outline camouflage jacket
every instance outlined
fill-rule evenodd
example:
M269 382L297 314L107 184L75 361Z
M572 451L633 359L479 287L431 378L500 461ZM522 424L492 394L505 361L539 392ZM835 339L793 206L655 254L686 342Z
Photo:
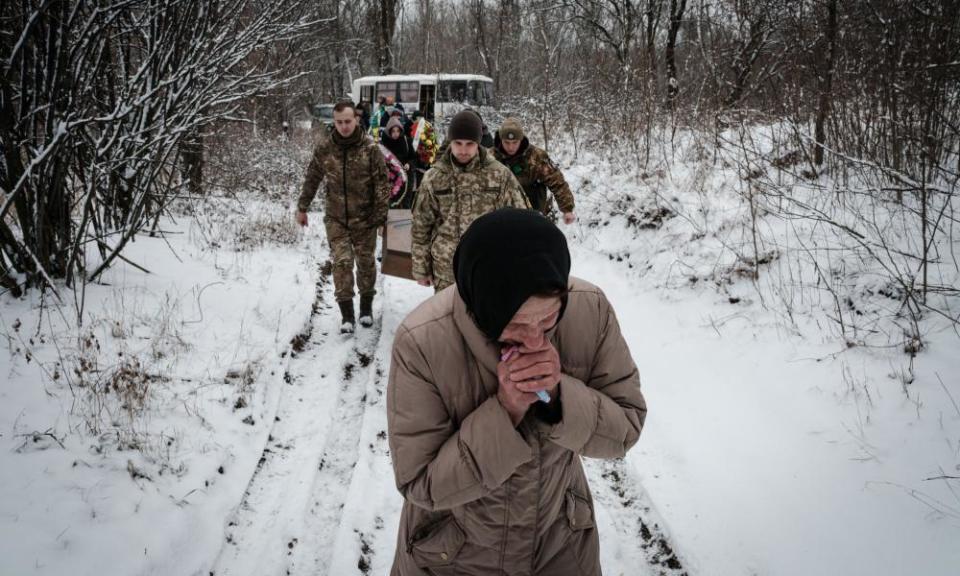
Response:
M383 225L386 221L390 188L387 168L384 157L377 144L358 127L349 138L342 138L335 129L321 138L314 150L297 204L300 211L306 212L315 196L320 182L326 182L324 210L324 219L335 221L349 228L364 229Z
M575 205L573 195L561 172L543 149L531 145L526 137L522 141L518 153L509 157L503 152L498 134L494 150L495 157L513 173L523 188L533 208L547 215L551 212L552 203L547 196L547 188L551 191L562 213L573 212Z
M465 167L457 166L448 150L426 174L418 192L413 211L412 238L413 275L417 280L432 277L438 291L454 283L452 264L453 256L461 235L476 218L496 209L509 206L523 208L530 207L518 183L508 170L481 147L477 156Z

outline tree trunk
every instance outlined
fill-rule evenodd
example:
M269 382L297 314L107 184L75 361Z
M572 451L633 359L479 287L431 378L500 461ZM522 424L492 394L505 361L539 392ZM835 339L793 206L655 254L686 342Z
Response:
M335 50L336 60L335 89L333 96L336 97L345 92L348 92L351 87L346 85L344 73L348 66L344 42L343 9L343 1L337 0L336 7L335 37L336 41Z
M734 61L733 68L735 75L733 88L724 102L724 107L730 108L736 105L743 96L747 87L747 81L760 54L767 37L767 18L766 14L761 14L758 19L751 23L749 29L749 37L746 43L742 44Z
M827 18L825 34L825 46L821 45L818 56L818 60L820 64L820 73L818 77L820 86L818 107L815 123L815 139L814 164L818 167L822 166L824 158L824 148L826 139L825 127L830 111L832 95L832 86L836 54L836 43L838 31L837 6L837 0L828 0L827 7Z
M399 5L397 0L379 0L378 9L378 28L377 32L378 42L378 66L380 74L392 74L394 71L394 62L392 44L396 26Z
M198 128L182 141L180 148L180 152L183 165L183 177L187 184L187 188L191 195L203 195L203 172L204 166L203 137L200 129Z
M656 53L655 47L656 35L659 23L660 15L662 8L662 0L648 0L646 12L646 54L649 70L650 84L655 90L658 84Z
M677 78L677 72L675 56L675 50L678 33L681 26L686 4L686 0L671 0L670 9L670 23L668 34L667 44L665 48L665 60L667 87L667 104L671 111L674 109L676 97L679 91L679 86Z
M485 20L484 0L473 0L473 13L475 21L475 42L476 48L483 64L487 75L496 81L496 73L493 62L489 55L487 44Z

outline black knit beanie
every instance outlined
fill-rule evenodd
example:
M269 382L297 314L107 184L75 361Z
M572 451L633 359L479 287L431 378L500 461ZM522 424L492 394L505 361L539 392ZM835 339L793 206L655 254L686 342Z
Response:
M480 143L482 136L482 131L483 125L480 116L475 112L469 109L465 109L455 115L452 119L448 127L447 134L447 140L471 140Z
M512 208L502 208L480 217L473 222L462 236L453 259L453 264L458 292L479 328L492 340L498 340L503 330L530 296L565 291L569 284L570 256L565 236L555 225L538 211Z

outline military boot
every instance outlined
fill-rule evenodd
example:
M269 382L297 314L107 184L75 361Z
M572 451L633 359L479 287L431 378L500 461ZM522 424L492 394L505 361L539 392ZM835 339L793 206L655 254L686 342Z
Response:
M361 295L360 302L359 323L365 327L370 327L373 323L372 311L373 295Z
M340 308L342 319L340 330L340 334L349 334L354 332L355 320L353 304L353 300L347 300L343 301L337 301Z

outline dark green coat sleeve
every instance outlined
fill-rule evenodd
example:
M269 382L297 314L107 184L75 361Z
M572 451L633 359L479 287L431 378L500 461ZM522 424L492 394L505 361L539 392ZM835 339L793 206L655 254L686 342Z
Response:
M323 170L324 150L322 143L318 143L315 147L305 175L304 182L297 203L298 210L302 212L306 212L317 193L318 188L321 182L323 182L325 175Z
M559 208L562 213L573 212L575 205L574 198L569 186L560 170L552 161L549 157L546 152L541 152L538 156L538 179L545 184L551 192L556 200Z

